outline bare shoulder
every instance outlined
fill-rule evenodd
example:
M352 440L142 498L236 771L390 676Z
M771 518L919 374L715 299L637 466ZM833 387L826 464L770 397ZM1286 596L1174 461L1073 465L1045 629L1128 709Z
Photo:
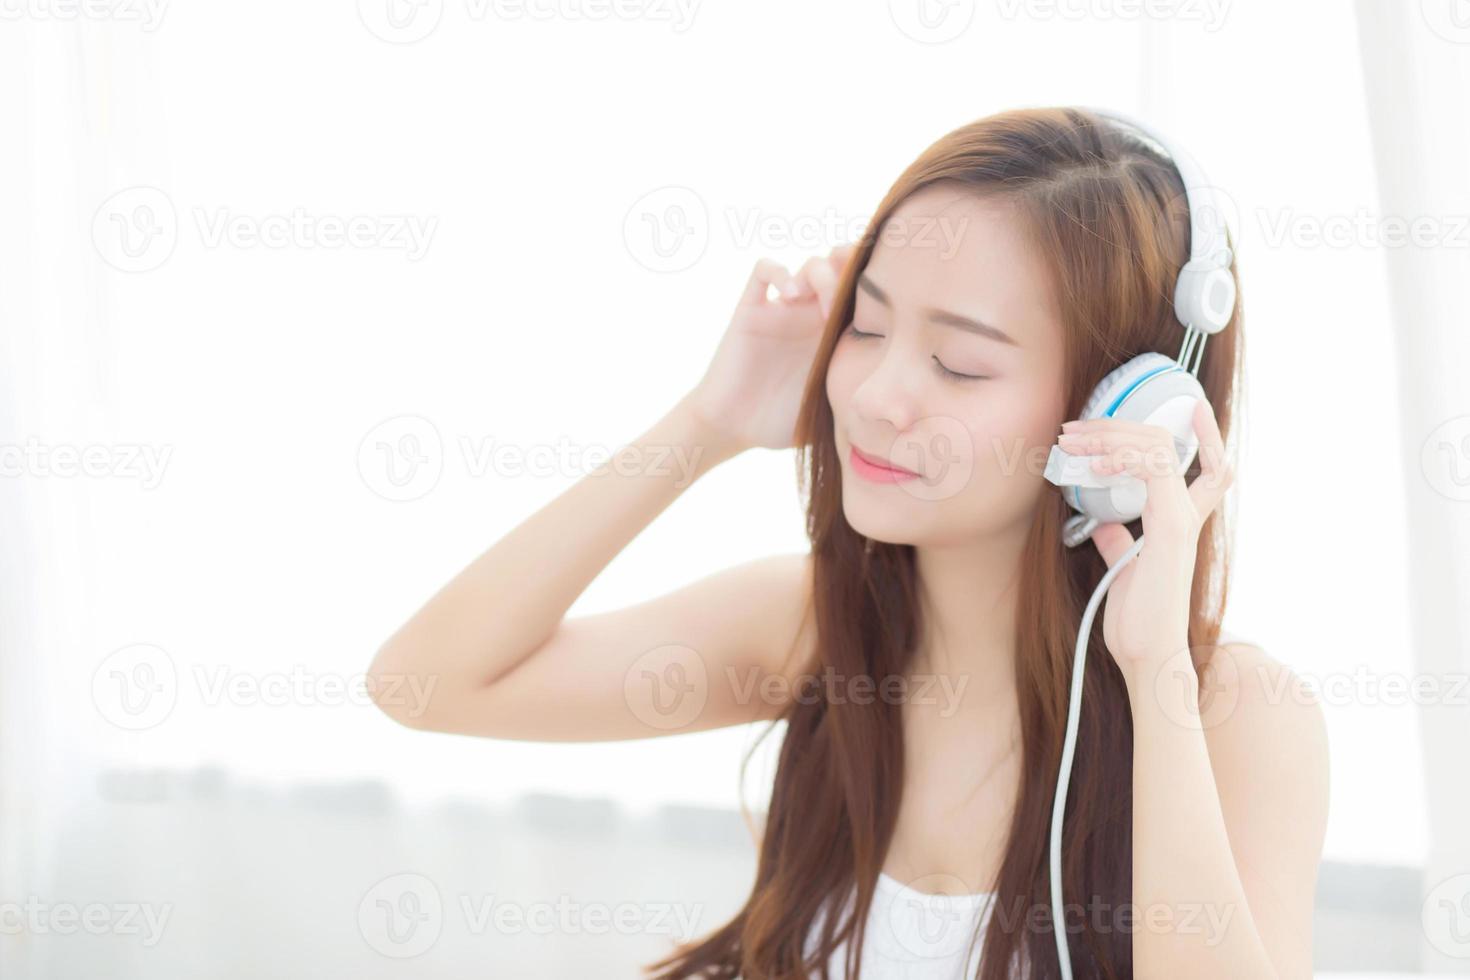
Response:
M1278 657L1251 643L1223 642L1212 653L1212 660L1199 672L1202 720L1208 755L1231 852L1253 919L1266 946L1273 951L1282 977L1309 977L1316 884L1326 835L1329 803L1328 749L1322 708L1315 690Z
M1201 675L1203 694L1206 698L1223 700L1220 723L1211 727L1223 728L1241 713L1249 715L1253 721L1276 725L1320 726L1322 722L1320 699L1314 685L1258 644L1242 641L1218 643Z
M1311 832L1319 830L1325 821L1328 790L1328 754L1327 731L1319 695L1314 685L1259 645L1247 642L1221 642L1201 672L1201 718L1223 805L1252 805L1273 799L1283 810L1282 817Z

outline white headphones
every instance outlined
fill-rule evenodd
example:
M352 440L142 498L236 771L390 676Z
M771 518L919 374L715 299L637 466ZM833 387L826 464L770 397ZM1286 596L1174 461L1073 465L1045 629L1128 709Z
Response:
M1196 401L1206 397L1196 377L1206 338L1227 326L1236 304L1236 284L1230 269L1232 254L1227 238L1228 224L1200 168L1176 146L1135 119L1109 110L1085 109L1129 127L1157 145L1170 158L1183 180L1190 219L1190 257L1178 275L1173 304L1176 318L1185 330L1184 340L1177 358L1154 352L1140 354L1108 374L1093 391L1082 412L1081 419L1112 418L1157 425L1171 431L1182 467L1189 467L1199 446L1191 420ZM1140 479L1126 474L1100 476L1091 471L1092 456L1069 455L1053 445L1044 473L1047 480L1064 489L1063 496L1076 513L1065 525L1062 539L1068 548L1087 540L1099 523L1127 523L1143 513L1147 485Z
M1196 402L1206 397L1196 376L1206 338L1229 323L1236 301L1236 284L1229 268L1232 256L1227 237L1228 226L1200 169L1181 151L1137 121L1109 110L1086 110L1126 125L1160 146L1172 160L1184 183L1190 217L1190 258L1179 274L1174 297L1174 313L1186 333L1177 359L1155 352L1142 353L1107 375L1094 390L1084 406L1082 419L1111 417L1161 426L1171 431L1182 465L1189 466L1199 446L1191 421ZM1076 642L1069 698L1068 717L1051 816L1049 859L1053 931L1063 980L1073 980L1063 904L1061 839L1065 807L1077 735L1088 639L1095 614L1113 580L1142 550L1146 536L1140 535L1123 555L1106 570L1084 610ZM1067 521L1062 539L1069 548L1087 540L1099 523L1132 521L1142 515L1147 484L1131 475L1100 477L1089 470L1092 457L1070 456L1054 446L1044 474L1055 485L1073 488L1062 493L1077 514Z

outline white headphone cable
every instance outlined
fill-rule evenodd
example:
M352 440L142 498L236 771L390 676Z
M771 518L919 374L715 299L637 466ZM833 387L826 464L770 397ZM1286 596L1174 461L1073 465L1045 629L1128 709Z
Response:
M1087 643L1095 613L1103 597L1115 578L1141 550L1145 539L1141 534L1124 555L1106 571L1092 595L1082 617L1075 653L1071 683L1067 726L1052 809L1050 844L1050 885L1054 936L1059 959L1062 980L1073 980L1063 910L1061 847L1063 817L1075 748L1082 696Z

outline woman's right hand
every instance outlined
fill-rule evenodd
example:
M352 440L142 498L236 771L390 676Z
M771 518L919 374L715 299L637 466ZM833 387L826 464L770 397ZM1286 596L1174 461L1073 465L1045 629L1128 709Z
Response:
M766 258L758 259L714 356L703 377L688 395L690 406L704 424L723 434L737 449L756 448L784 449L794 446L795 424L804 388L842 271L857 246L845 243L824 256L809 259L793 277L782 264ZM776 299L767 299L768 286L778 290Z

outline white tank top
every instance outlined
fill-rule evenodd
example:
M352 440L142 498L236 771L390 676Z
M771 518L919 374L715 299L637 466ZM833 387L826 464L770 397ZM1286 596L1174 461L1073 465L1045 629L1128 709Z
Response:
M962 895L942 895L918 891L880 871L869 913L863 951L861 980L972 980L978 971L984 929L992 910L993 892ZM835 980L847 980L844 973L847 943L839 943L828 960L829 976ZM1222 628L1220 643L1252 643L1248 639ZM808 939L807 952L812 951L823 920L819 914ZM971 936L976 937L971 951Z
M868 917L863 949L861 980L970 980L978 970L984 925L988 921L993 893L946 895L920 892L880 871ZM847 943L839 943L828 961L829 976L835 980L847 980L844 972ZM808 941L807 952L812 951L823 920L819 915ZM973 952L968 948L974 935ZM978 922L981 934L975 935Z

